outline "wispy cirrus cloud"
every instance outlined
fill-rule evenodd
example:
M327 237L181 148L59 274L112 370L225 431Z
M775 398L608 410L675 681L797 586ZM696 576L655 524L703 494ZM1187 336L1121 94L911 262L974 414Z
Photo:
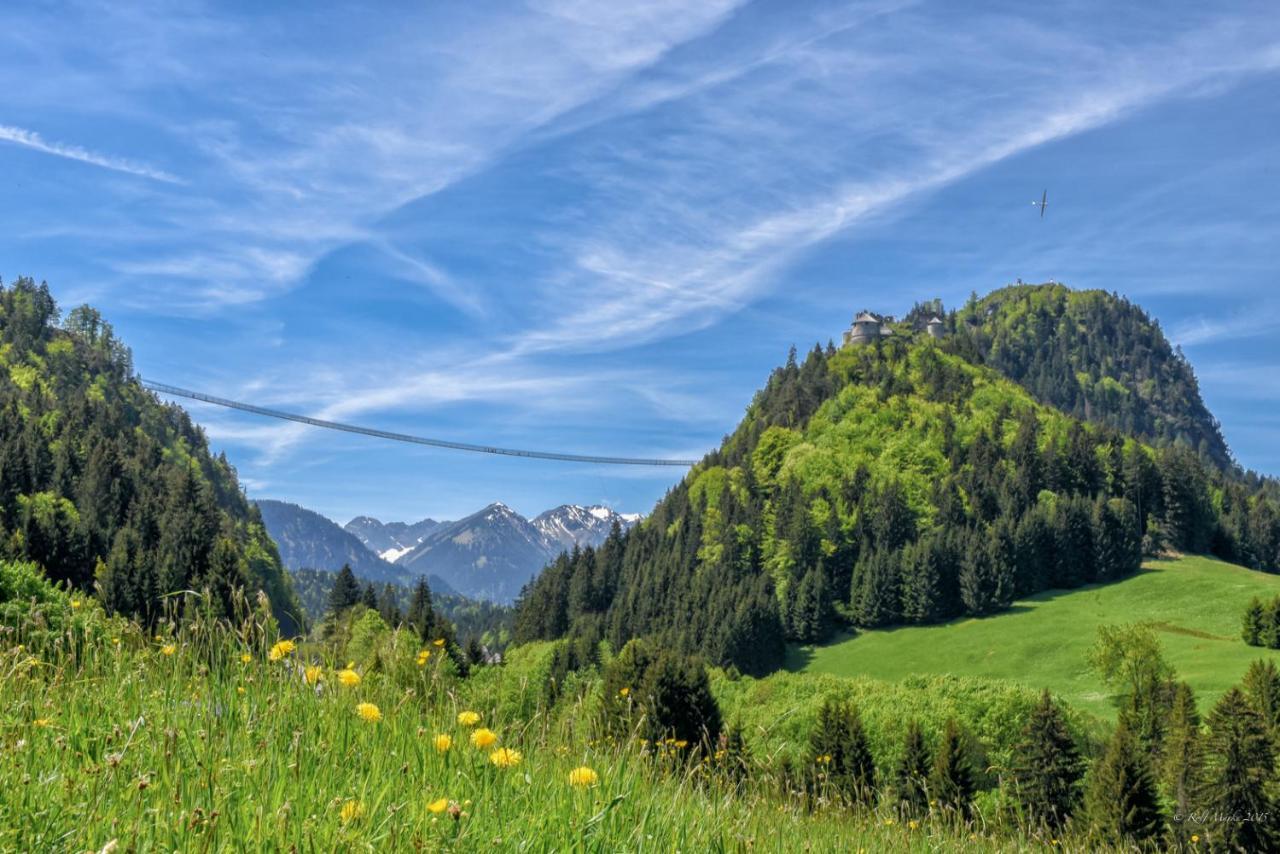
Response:
M97 153L77 145L48 141L37 132L7 125L0 125L0 140L34 150L42 153L156 181L175 184L184 183L181 179L167 172L136 161Z
M537 0L501 8L412 3L373 17L358 7L310 7L243 16L193 0L183 4L88 4L61 14L11 4L0 12L0 112L12 124L94 140L90 128L111 127L112 145L161 164L188 183L113 181L67 200L61 174L41 185L3 225L20 260L26 243L75 260L109 313L123 313L141 334L137 360L162 379L314 415L516 445L611 444L608 451L686 456L720 437L793 336L828 337L868 291L866 270L879 271L876 304L986 289L1031 268L1096 273L1086 284L1129 290L1161 281L1171 302L1211 282L1267 267L1267 202L1215 211L1202 204L1223 181L1274 166L1274 148L1255 147L1255 164L1185 153L1145 175L1140 167L1184 146L1188 131L1143 135L1145 116L1226 98L1280 68L1280 23L1261 3L1225 10L1188 5L1176 15L1082 3L1051 7L931 4L885 0L602 4L581 0ZM279 485L289 465L320 465L299 450L341 447L293 425L261 424L202 410L216 436L255 460L250 476ZM1067 191L1035 234L1007 235L996 206L1026 207L1046 171ZM1212 318L1173 318L1184 343L1227 340L1241 299ZM1136 143L1074 157L1097 137ZM906 277L919 255L933 259L927 276ZM1265 123L1274 97L1241 114ZM1185 166L1221 161L1221 175Z
M1169 332L1170 339L1181 346L1192 346L1220 342L1226 340L1236 341L1274 334L1270 323L1261 322L1260 318L1276 317L1275 305L1255 305L1242 310L1230 312L1225 316L1213 316L1201 314L1179 321Z
M559 149L557 162L586 192L572 215L533 221L548 256L527 272L535 297L527 307L527 323L507 336L488 336L479 360L470 351L461 364L442 353L445 374L458 368L472 389L487 383L496 399L512 399L528 391L505 382L512 366L554 377L565 368L544 357L623 350L714 325L780 285L786 267L818 246L870 221L892 215L917 198L1029 151L1124 119L1156 103L1274 68L1276 55L1269 45L1228 53L1222 49L1235 33L1180 34L1122 54L1103 51L1086 38L1023 25L1002 36L1003 19L986 22L991 31L946 33L913 18L888 23L881 18L899 7L864 7L854 16L790 39L762 39L753 53L742 48L719 70L701 60L664 68L660 90L642 76L621 83L581 115L566 115L564 129L551 121L539 135ZM419 404L442 375L438 368L422 373L407 363L372 372L380 381L339 380L343 402L335 409L346 416ZM920 93L914 82L945 70L974 77L969 87ZM632 137L625 129L638 120L681 127L680 133ZM599 373L591 383L546 390L558 401L612 382ZM1047 75L1039 65L1049 44L1071 71ZM923 42L920 54L905 62L898 53L903 43ZM856 93L847 115L829 110L849 91ZM1020 79L994 99L987 83ZM451 283L435 265L426 268L431 284ZM615 405L615 395L596 394L598 406ZM862 152L879 161L873 169L856 161ZM793 111L811 117L806 125L790 121ZM918 93L908 104L900 95L906 89ZM859 27L873 23L882 29L866 34Z

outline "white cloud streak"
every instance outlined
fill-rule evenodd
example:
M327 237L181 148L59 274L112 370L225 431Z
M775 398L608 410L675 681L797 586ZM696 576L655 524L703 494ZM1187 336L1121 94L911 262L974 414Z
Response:
M182 184L182 180L167 172L130 160L96 153L79 146L47 141L37 132L7 125L0 125L0 139L35 151L95 166L105 169L167 183Z

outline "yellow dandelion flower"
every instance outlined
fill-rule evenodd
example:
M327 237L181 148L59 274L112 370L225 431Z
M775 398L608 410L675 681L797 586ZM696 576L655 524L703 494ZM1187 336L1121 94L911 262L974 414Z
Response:
M908 827L913 830L918 828L919 822L913 819L908 822Z
M685 749L688 745L687 740L680 739L674 742L676 748L681 749Z
M273 662L279 661L291 654L296 650L296 646L292 640L282 640L274 644L270 650L268 656L269 660Z
M487 728L481 728L472 732L470 738L471 743L478 749L486 749L494 745L498 739L497 735L491 730Z
M362 702L356 705L356 711L362 720L371 723L376 723L382 720L382 713L377 705L369 702Z
M252 656L248 653L243 653L240 658L241 663L246 664L250 663L252 660Z
M166 656L171 656L175 654L177 649L176 645L172 644L165 644L161 649L161 653Z
M499 748L491 753L489 757L491 763L500 768L507 768L516 766L520 763L522 756L520 752L509 748Z
M349 667L338 672L337 677L340 683L346 687L355 687L361 685L361 678L359 674Z
M442 813L447 809L449 802L447 798L441 798L428 804L427 808L431 813L436 814Z
M569 774L568 780L570 785L578 788L594 786L599 782L599 775L591 768L586 766L582 766L572 770Z
M624 687L619 690L619 697L625 698L629 695L630 691L630 687Z
M320 666L313 665L305 667L304 674L304 679L307 685L315 685L321 680L323 671Z
M474 726L480 722L482 716L478 713L473 711L463 711L458 714L457 719L458 723L463 726L470 727Z
M434 740L434 746L437 753L443 754L449 751L452 745L452 737L447 734L437 734Z
M81 600L77 598L73 598L70 602L70 607L74 610L78 610L82 605Z
M343 823L349 823L358 820L364 816L365 810L363 804L356 800L347 800L342 805L340 811L340 818Z
M1194 844L1198 844L1200 838L1197 834L1193 834L1190 841Z
M445 644L445 640L443 638L439 638L433 641L433 645L438 648L442 648Z
M237 693L240 695L244 695L246 691L246 689L242 686L237 686Z
M417 665L420 667L425 666L431 654L429 650L423 649L417 655Z
M51 719L45 718L38 718L33 721L34 726L41 728L47 728L52 724Z

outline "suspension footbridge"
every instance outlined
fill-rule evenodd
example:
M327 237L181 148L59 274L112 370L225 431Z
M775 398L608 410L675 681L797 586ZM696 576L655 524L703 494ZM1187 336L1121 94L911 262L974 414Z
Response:
M430 438L321 419L228 399L163 383L139 378L143 387L160 394L185 398L257 415L321 428L374 437L387 440L467 452L534 459L607 465L688 467L695 465L699 461L686 459L646 458L590 455L510 448Z

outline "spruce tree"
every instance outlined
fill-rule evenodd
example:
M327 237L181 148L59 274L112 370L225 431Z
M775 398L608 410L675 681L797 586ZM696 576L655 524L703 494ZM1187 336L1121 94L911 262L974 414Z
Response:
M416 633L423 642L433 640L435 618L432 597L427 581L425 577L420 577L415 585L406 617L406 622Z
M1253 646L1262 646L1263 618L1263 604L1259 598L1254 597L1247 606L1243 620L1242 637L1246 644Z
M707 747L715 744L721 731L722 721L718 705L712 693L705 666L700 660L664 648L646 669L638 691L645 706L645 719L651 739L655 741L668 737Z
M878 549L860 559L855 568L853 578L852 605L856 621L862 626L871 627L890 625L899 622L901 615L901 592L899 567L901 552Z
M355 604L360 600L361 591L357 580L349 565L344 564L336 576L328 600L329 613L336 615L340 614Z
M394 628L400 625L402 618L395 586L386 582L378 598L378 612L388 626Z
M1276 597L1268 602L1264 603L1262 615L1262 629L1260 635L1260 645L1272 649L1280 648L1280 597Z
M1273 827L1273 802L1267 793L1275 778L1273 749L1263 718L1238 688L1231 688L1221 699L1209 715L1204 792L1200 805L1209 820L1202 825L1204 835L1214 850L1237 851L1274 851L1279 841Z
M1165 824L1147 753L1123 717L1113 735L1102 758L1095 763L1090 778L1086 798L1086 808L1093 830L1103 842L1120 847L1129 845L1154 846L1164 831Z
M1271 659L1259 659L1252 663L1243 680L1243 689L1250 705L1260 716L1264 726L1269 735L1274 735L1280 719L1280 673Z
M967 816L975 789L974 772L968 756L964 736L957 722L949 717L945 725L941 741L934 759L929 780L930 790L939 806L960 816Z
M1015 749L1013 776L1019 799L1033 818L1051 827L1058 827L1070 817L1078 804L1083 773L1083 762L1062 710L1053 702L1050 692L1046 689L1022 731L1021 738Z
M486 662L484 649L479 640L473 635L468 638L466 646L466 657L469 663L473 666L483 666Z
M931 532L904 551L902 566L902 605L903 619L910 623L930 623L939 620L946 612L942 602L941 574L942 554L942 536Z
M866 803L874 798L875 768L866 733L857 710L850 703L827 698L820 707L815 725L810 734L810 763L816 774L826 781L835 795L852 803Z
M988 560L988 553L985 547L985 537L980 534L973 534L965 538L965 550L961 560L959 579L959 590L965 613L976 615L990 614L996 608L994 582Z
M1176 814L1185 816L1191 812L1202 776L1203 766L1200 720L1193 691L1187 683L1181 682L1176 686L1161 758L1161 777Z
M378 604L378 597L376 589L372 582L368 582L363 589L360 599L361 604L372 610L377 610Z
M928 807L928 783L931 767L931 761L921 728L917 720L913 719L909 722L904 741L903 753L895 769L894 778L894 789L899 809L904 815L913 816L923 813Z

